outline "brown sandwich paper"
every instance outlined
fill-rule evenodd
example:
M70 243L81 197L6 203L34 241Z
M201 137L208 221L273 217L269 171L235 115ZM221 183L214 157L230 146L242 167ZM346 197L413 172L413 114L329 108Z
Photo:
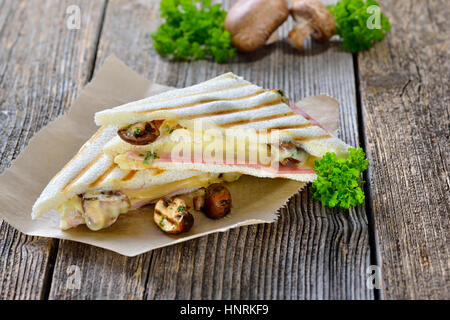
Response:
M27 146L12 164L0 177L0 217L20 231L28 235L66 239L89 244L111 250L127 256L134 256L158 248L170 245L212 233L244 225L274 222L278 216L277 212L293 194L305 187L305 183L282 179L264 179L245 176L233 183L228 184L232 197L232 211L227 217L213 221L200 212L193 212L195 223L189 232L173 236L164 233L153 223L153 206L148 206L120 216L117 222L107 229L95 232L83 226L65 231L59 229L59 216L55 209L34 220L31 219L31 210L34 203L53 176L74 156L85 141L89 139L98 128L94 122L94 112L110 108L164 91L171 88L152 83L135 73L115 57L109 57L95 78L85 88L73 104L68 113L49 124L33 137ZM336 134L338 126L338 104L336 100L324 95L307 98L296 104L322 124L331 133Z

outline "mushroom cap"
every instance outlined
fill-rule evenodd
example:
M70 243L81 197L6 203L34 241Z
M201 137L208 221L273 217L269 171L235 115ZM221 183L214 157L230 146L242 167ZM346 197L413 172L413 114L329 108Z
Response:
M292 4L291 13L295 21L299 23L304 22L304 20L308 21L312 29L311 37L316 40L322 42L327 41L334 35L336 26L335 20L333 16L325 4L317 0L294 0Z
M159 125L161 124L160 121L156 122L152 121L150 122L142 122L134 124L127 128L118 130L118 134L121 139L130 144L135 145L147 145L153 142L160 136ZM135 130L140 130L139 134L134 134Z
M286 0L238 0L235 4L228 12L226 17L224 26L226 30L230 32L232 44L240 51L245 52L255 51L264 45L272 34L289 16L289 9Z
M160 199L156 204L154 210L154 221L159 228L165 232L171 234L176 234L189 231L194 223L194 217L187 210L186 204L184 200L180 198L176 198L172 199Z

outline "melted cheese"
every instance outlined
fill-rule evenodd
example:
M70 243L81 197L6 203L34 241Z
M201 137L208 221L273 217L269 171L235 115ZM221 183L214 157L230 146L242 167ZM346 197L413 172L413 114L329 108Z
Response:
M129 189L121 190L121 192L128 196L131 201L136 200L144 200L146 201L155 200L175 192L179 190L199 188L206 187L213 183L216 183L221 181L218 174L207 173L207 174L198 175L190 178L161 185L154 186L142 189Z
M64 230L74 227L80 224L87 224L90 229L96 231L109 226L116 221L119 214L125 213L129 211L130 205L122 206L115 206L111 208L103 206L97 201L94 206L90 207L90 213L88 217L83 209L80 197L76 196L61 204L58 208L60 215L60 228ZM148 203L182 190L189 190L207 187L211 184L221 182L220 174L208 173L161 185L154 186L141 189L125 189L119 191L128 197L131 205L138 203ZM238 176L227 176L225 180L237 180Z
M194 136L194 128L190 127L179 128L176 120L166 120L160 127L161 136L153 143L139 147L133 151L115 155L114 161L122 170L142 170L154 167L153 160L159 158L165 161L183 162L226 163L247 163L270 167L277 162L281 163L287 158L292 158L300 161L295 167L302 168L311 168L312 156L294 144L292 148L280 148L275 144L270 145L270 137L265 133L260 133L236 130L231 132L231 136L224 137L224 131L216 128L205 128L198 136ZM286 132L280 132L278 141L287 141L286 144L292 143Z

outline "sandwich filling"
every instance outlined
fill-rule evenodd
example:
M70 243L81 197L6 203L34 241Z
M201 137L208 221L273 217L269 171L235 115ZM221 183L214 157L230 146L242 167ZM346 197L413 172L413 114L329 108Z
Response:
M201 188L205 188L212 184L225 181L230 183L240 178L240 174L228 173L219 174L209 173L205 173L200 175L162 185L158 185L139 189L108 190L102 191L98 190L85 192L74 197L66 201L57 208L60 215L60 228L66 230L84 224L90 229L94 231L109 227L118 219L119 215L155 202L161 198L191 192Z
M277 140L272 139L269 133L253 132L247 136L245 130L241 133L236 130L231 132L231 140L225 130L212 132L203 129L198 137L193 128L172 119L170 120L155 120L148 122L141 122L118 129L118 135L123 142L119 149L116 144L104 151L114 158L114 162L123 170L141 170L158 167L160 163L175 162L183 162L236 165L243 165L273 172L308 173L315 173L312 169L313 164L318 158L306 152L298 142L291 139L289 134L282 131L278 132Z

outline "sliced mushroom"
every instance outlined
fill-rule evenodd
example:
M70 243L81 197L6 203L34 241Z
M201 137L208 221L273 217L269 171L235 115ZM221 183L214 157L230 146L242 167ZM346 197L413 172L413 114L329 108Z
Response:
M205 204L203 210L206 215L210 218L217 219L221 218L230 213L232 201L230 192L224 185L219 183L216 183L211 185L207 188L206 193Z
M120 214L128 212L130 207L130 203L127 196L119 192L111 193L84 193L82 199L83 215L89 229L96 231L110 226L115 222Z
M254 51L262 47L268 40L274 32L289 16L289 9L286 0L238 0L228 12L224 25L226 30L230 32L232 39L232 43L239 51L246 52Z
M203 195L196 195L198 196L194 196L193 200L194 210L200 211L201 210L204 208L205 200L205 196Z
M293 17L297 24L294 27L290 32L287 39L290 44L299 50L302 50L304 41L310 36L315 40L321 42L327 41L334 35L336 26L334 17L328 9L326 5L317 0L293 0L291 11Z
M291 141L281 141L279 147L280 145L280 149L282 149L287 150L292 149L296 147L295 143Z
M121 138L123 140L128 143L135 145L146 145L155 141L159 137L160 133L159 128L164 120L154 120L150 122L140 122L132 125L127 128L122 129L118 130L118 134Z
M300 161L292 157L289 157L284 159L279 163L284 167L296 167L300 162Z
M184 200L180 198L176 198L172 199L161 199L156 203L154 211L154 221L159 228L165 232L171 234L176 234L189 231L193 225L194 221L194 218L191 213L188 212L186 204Z

